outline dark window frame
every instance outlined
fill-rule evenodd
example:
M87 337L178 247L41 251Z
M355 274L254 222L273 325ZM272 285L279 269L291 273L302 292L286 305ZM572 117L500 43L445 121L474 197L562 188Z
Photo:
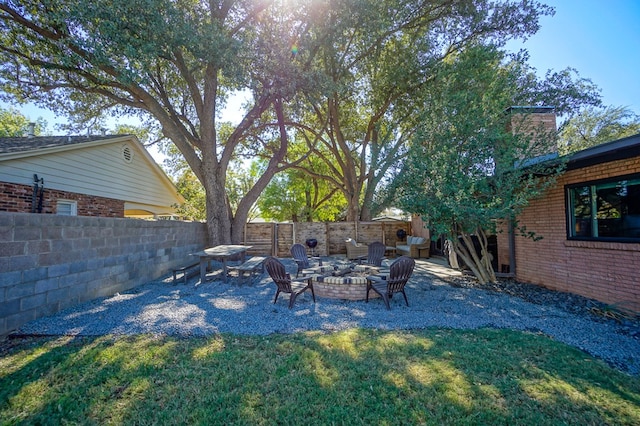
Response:
M580 236L574 235L573 206L571 196L571 190L576 188L589 187L592 191L599 186L603 186L614 182L618 182L628 180L640 180L640 172L631 174L621 175L609 178L591 180L564 185L565 209L566 231L566 236L567 240L576 241L590 241L605 242L628 243L640 243L640 237L614 237L608 236L604 237L584 236ZM597 222L597 217L592 221Z

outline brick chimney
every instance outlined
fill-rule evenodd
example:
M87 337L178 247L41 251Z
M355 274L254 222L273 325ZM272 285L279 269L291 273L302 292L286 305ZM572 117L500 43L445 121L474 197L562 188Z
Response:
M507 126L507 130L514 134L521 134L533 136L532 142L533 148L532 157L538 157L550 155L557 155L558 149L556 135L557 128L556 121L555 107L551 106L512 106L506 111L511 117ZM540 143L544 140L544 144Z

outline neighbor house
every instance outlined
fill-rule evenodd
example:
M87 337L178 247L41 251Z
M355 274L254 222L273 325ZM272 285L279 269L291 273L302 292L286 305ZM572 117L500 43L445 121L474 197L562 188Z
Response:
M0 211L42 213L85 216L155 218L175 216L175 205L185 202L173 184L134 135L108 135L104 136L60 136L0 138Z
M536 284L556 290L573 293L596 299L620 309L640 312L640 134L573 153L568 157L565 170L558 179L556 184L541 197L532 201L518 218L519 223L543 239L537 241L505 232L498 234L498 263L503 271L510 270L517 280Z

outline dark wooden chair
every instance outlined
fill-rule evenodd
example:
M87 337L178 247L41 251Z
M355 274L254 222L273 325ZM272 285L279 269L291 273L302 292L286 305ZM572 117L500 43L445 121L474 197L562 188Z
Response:
M274 257L268 257L264 262L264 266L270 276L278 288L274 299L274 304L276 303L280 293L290 293L289 308L291 310L298 295L310 288L314 302L315 304L315 295L312 282L311 277L300 279L302 280L292 280L290 276L286 271L284 265L279 260Z
M368 265L380 267L386 250L386 246L380 242L375 242L369 245L368 244L367 256L359 257L359 263L364 263Z
M290 251L293 258L297 265L296 277L298 277L300 273L303 269L311 267L309 259L307 255L306 248L302 244L296 243L291 246Z
M414 259L406 256L402 256L395 261L390 267L390 271L387 277L371 276L367 278L367 285L366 302L368 302L370 290L373 290L381 296L388 310L390 309L389 299L396 293L402 293L404 297L407 306L409 306L405 290L405 286L412 274L415 264Z

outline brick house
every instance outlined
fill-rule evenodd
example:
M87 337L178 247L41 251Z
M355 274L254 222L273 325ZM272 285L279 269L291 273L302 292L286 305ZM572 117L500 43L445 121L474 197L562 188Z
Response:
M131 217L144 218L170 216L175 214L174 205L184 202L173 183L157 164L134 135L109 135L105 136L72 136L20 137L0 138L0 211L110 217Z
M504 232L498 234L498 263L504 271L509 264L516 279L561 291L574 293L599 300L620 309L640 312L640 134L590 148L570 155L565 170L555 185L541 197L532 201L518 218L519 223L543 238L536 241Z

